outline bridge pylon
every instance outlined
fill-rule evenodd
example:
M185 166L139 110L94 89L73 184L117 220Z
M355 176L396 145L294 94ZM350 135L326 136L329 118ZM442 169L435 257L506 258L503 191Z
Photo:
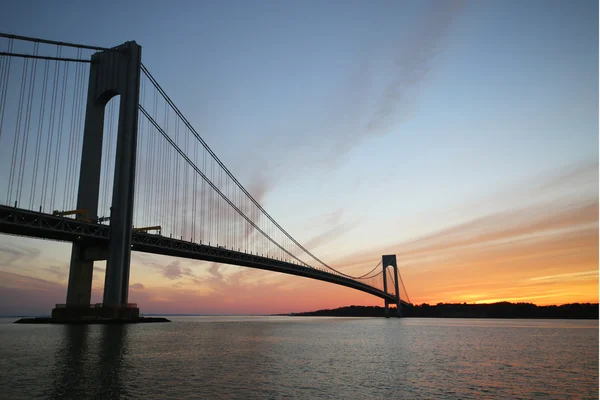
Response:
M94 222L98 220L98 207L100 186L105 108L111 98L120 94L120 103L112 199L110 215L110 232L108 247L99 248L92 243L83 240L73 243L68 283L66 309L55 308L52 316L62 314L67 318L77 310L90 309L91 291L94 260L107 259L102 311L104 317L130 317L140 315L137 307L127 307L132 233L138 117L141 68L141 47L132 40L112 49L95 53L91 58L80 173L77 200L77 208L87 210L88 218Z
M396 311L397 317L401 317L401 298L399 288L399 276L396 258L396 255L383 255L382 258L383 278L384 292L388 292L387 268L392 266L394 273L394 287L396 298ZM385 317L389 319L389 308L390 300L384 298L385 313Z

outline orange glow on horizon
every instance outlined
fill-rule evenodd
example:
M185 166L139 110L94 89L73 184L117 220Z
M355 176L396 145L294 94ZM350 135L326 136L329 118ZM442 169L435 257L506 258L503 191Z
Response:
M357 253L333 261L331 265L348 273L363 272L372 267L382 254L396 254L401 274L413 304L461 303L528 302L540 305L598 302L598 242L598 198L559 204L536 205L513 211L489 215L413 240ZM382 300L362 292L324 282L267 271L138 253L132 254L129 301L138 304L144 313L235 314L268 314L298 312L353 305L382 305ZM23 263L10 263L0 268L0 312L23 303L35 303L46 308L55 303L64 303L68 273L68 266L33 267L30 259L25 257ZM95 263L92 302L101 302L104 279L104 263ZM36 257L36 247L18 249L23 253ZM16 241L14 247L25 246Z

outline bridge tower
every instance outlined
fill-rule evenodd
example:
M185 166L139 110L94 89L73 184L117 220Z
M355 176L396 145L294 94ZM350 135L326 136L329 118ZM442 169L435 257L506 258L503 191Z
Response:
M91 243L83 241L73 243L70 265L66 306L66 314L74 315L90 307L93 266L95 260L107 260L103 300L103 316L112 317L139 316L139 308L127 309L133 214L133 209L140 82L141 68L141 47L132 40L112 49L95 53L91 58L80 174L77 201L77 209L87 209L88 218L93 221L97 220L100 184L105 107L109 100L115 96L120 95L120 103L112 199L110 215L110 233L108 248L98 247Z
M394 273L394 280L396 299L397 313L397 317L401 317L401 300L399 288L399 276L396 258L396 255L383 255L382 258L383 278L384 290L387 294L388 281L387 276L387 268L392 266ZM387 319L389 316L389 307L390 301L387 299L385 299L385 315Z

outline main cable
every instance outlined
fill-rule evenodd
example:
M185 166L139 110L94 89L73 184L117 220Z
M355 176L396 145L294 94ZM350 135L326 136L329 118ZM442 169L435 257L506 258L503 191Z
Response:
M404 289L404 293L405 293L409 304L410 303L411 303L408 293L406 289L403 281L400 274L399 270L398 269L398 274L399 280L403 289Z
M173 110L182 120L194 135L202 144L207 150L213 158L225 172L264 215L287 237L297 246L301 249L308 255L316 261L327 268L332 270L341 275L355 280L355 277L344 273L335 269L324 262L317 257L304 247L277 223L243 186L227 168L210 148L176 106L160 85L143 64L141 66L142 71L153 84L157 90L171 107ZM289 253L280 246L278 246L279 248L287 253ZM304 261L301 261L302 264L307 265ZM294 255L293 259L298 259Z
M354 279L369 279L374 277L378 275L379 274L376 274L372 276L367 276L370 274L374 271L381 265L382 261L379 261L377 265L371 270L365 274L357 277Z

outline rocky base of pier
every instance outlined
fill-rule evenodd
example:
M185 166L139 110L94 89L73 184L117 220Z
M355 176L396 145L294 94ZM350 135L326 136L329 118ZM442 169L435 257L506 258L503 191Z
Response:
M23 318L16 321L14 323L34 324L115 324L140 323L171 322L167 319L162 317L141 317L139 314L139 309L136 304L129 304L115 307L98 304L91 306L68 306L59 304L53 309L51 317Z

